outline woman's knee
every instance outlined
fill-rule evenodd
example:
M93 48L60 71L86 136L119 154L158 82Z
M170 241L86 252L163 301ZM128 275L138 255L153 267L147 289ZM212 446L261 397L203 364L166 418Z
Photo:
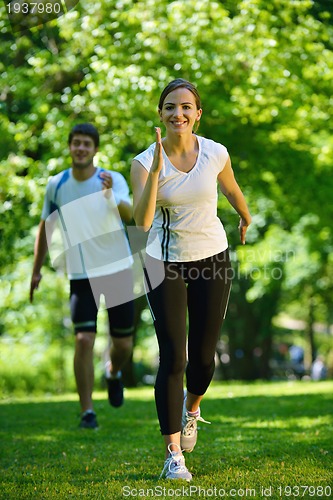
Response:
M184 373L186 365L186 352L182 352L172 351L168 350L170 351L160 352L160 363L161 367L166 368L169 373L173 375L178 375L176 374Z

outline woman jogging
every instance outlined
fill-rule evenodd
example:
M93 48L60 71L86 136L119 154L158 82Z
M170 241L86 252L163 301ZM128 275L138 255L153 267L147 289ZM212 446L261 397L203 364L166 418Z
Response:
M155 398L160 427L165 443L166 453L161 478L191 480L192 476L185 465L183 451L192 452L197 440L197 420L202 421L199 405L213 377L215 349L227 307L231 283L231 268L228 253L228 244L224 228L217 214L217 185L240 216L239 230L241 242L245 244L245 233L252 219L244 197L235 179L227 150L223 145L195 134L202 114L200 97L194 85L184 79L177 79L168 84L161 94L158 111L166 132L162 140L160 128L156 128L156 142L134 158L131 173L132 186L134 197L134 216L136 224L149 232L147 248L147 269L153 269L158 262L163 261L165 277L161 284L153 289L148 278L146 283L148 300L152 313L159 346L160 360L155 387ZM186 319L188 311L188 344L186 348ZM186 397L184 398L183 379L186 370Z

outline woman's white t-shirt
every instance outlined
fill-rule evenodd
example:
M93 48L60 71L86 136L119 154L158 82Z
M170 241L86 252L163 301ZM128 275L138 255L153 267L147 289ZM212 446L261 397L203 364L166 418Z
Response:
M152 257L166 261L176 261L180 262L201 260L224 251L228 246L226 234L222 223L217 215L217 177L224 167L228 158L228 151L224 146L211 140L197 135L199 149L196 163L192 169L187 173L180 171L171 163L163 148L163 166L159 176L156 209L153 222L149 234L146 251ZM155 142L146 150L135 157L149 173L152 164L155 147Z

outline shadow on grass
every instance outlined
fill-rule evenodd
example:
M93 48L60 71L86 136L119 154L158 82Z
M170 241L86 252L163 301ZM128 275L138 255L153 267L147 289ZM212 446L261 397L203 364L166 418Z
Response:
M205 411L204 416L215 425L209 426L200 425L200 432L210 443L210 449L219 448L225 460L232 458L244 458L248 460L252 458L269 457L282 461L286 459L295 461L299 461L313 454L317 462L326 464L333 451L333 396L328 394L293 395L246 396L215 400L206 400L204 404Z
M0 435L2 451L0 461L1 477L9 477L18 485L43 481L47 478L57 481L58 471L61 478L64 473L70 486L82 486L91 480L98 483L113 480L136 480L144 476L148 480L156 478L156 474L147 474L149 470L146 465L140 464L140 452L149 443L148 456L146 452L146 464L149 460L149 451L154 449L152 435L155 439L158 455L162 450L159 437L158 425L153 399L149 402L136 400L132 401L128 400L123 407L117 409L110 407L107 401L96 401L95 406L100 427L95 430L78 428L80 419L78 403L70 401L14 402L0 405Z

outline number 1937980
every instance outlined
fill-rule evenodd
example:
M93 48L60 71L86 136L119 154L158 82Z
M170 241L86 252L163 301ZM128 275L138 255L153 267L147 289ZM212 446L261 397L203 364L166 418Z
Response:
M24 15L33 14L60 14L63 10L61 2L29 2L30 3L24 2L15 1L7 4L8 14L26 14Z
M286 498L287 497L294 497L292 498L301 497L313 497L317 498L322 497L327 497L331 498L332 490L331 486L312 486L298 485L296 486L279 486L277 489L280 497Z

